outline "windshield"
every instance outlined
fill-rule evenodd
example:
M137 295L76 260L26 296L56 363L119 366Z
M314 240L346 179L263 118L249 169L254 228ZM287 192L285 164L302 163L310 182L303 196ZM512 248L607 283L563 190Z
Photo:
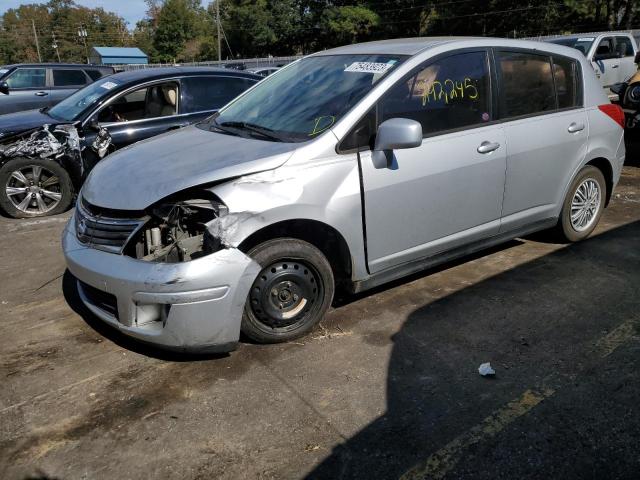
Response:
M0 78L2 78L8 71L9 73L9 69L4 68L0 67Z
M574 37L570 38L562 38L549 40L549 42L574 48L582 52L586 56L593 43L595 39L594 37Z
M79 90L70 96L60 102L47 111L50 116L58 120L73 122L79 120L82 113L88 109L96 105L109 95L110 91L123 83L109 76L109 80L99 81L95 82Z
M254 88L222 110L218 115L199 125L201 128L216 129L239 135L243 133L274 141L303 142L311 139L330 128L334 124L369 92L379 80L400 64L407 57L390 55L336 55L332 56L317 56L305 58L269 76Z

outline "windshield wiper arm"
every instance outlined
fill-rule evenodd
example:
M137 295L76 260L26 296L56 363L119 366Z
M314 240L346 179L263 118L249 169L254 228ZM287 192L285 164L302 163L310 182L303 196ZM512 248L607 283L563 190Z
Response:
M275 134L273 130L265 127L247 122L237 121L227 121L219 124L215 124L225 127L235 128L247 130L258 134L264 137L274 141L282 142L284 140Z

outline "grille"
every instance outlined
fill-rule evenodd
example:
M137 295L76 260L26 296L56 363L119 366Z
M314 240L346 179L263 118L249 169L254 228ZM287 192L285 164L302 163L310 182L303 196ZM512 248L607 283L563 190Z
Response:
M89 208L82 201L78 201L76 207L75 222L76 234L79 241L92 246L97 249L108 251L114 253L120 253L129 239L145 222L146 218L117 218L113 216L107 216L100 213L90 213Z
M118 320L118 315L117 300L115 296L106 292L104 292L83 282L79 282L82 292L90 303L111 315Z

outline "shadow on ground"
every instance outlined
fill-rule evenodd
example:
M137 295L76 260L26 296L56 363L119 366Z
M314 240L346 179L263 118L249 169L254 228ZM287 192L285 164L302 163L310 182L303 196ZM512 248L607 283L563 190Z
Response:
M316 479L397 478L488 416L492 412L553 376L566 384L540 407L505 428L484 451L481 441L449 456L433 473L438 478L633 478L628 473L640 471L640 461L636 448L640 434L640 417L632 414L640 389L636 352L620 369L626 373L625 387L612 391L598 374L602 366L594 366L593 342L625 321L637 317L640 307L640 222L634 222L517 267L415 310L392 340L393 348L388 371L386 413L335 449L308 477ZM490 361L498 373L494 379L480 377L476 371L480 363ZM605 365L612 372L606 377L615 384L617 365ZM585 382L593 382L589 388L581 388Z

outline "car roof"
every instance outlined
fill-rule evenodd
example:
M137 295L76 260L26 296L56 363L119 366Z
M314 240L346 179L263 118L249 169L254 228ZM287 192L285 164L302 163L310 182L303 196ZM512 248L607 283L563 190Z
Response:
M113 70L113 67L109 66L98 65L84 64L60 63L19 63L17 64L13 64L1 65L0 67L8 69L16 67L28 67L32 68L37 67L50 67L71 67L78 68L105 69Z
M138 81L142 79L149 80L159 79L177 76L192 75L219 75L228 76L230 75L260 80L263 78L252 73L235 70L211 67L161 67L157 68L144 68L116 73L108 78L115 78L124 82Z
M437 47L451 47L460 49L469 48L518 48L558 54L574 58L580 60L583 56L579 51L567 46L533 40L525 40L491 37L455 37L425 37L376 41L344 46L316 53L309 56L339 55L343 54L386 55L398 55L415 56L426 51L433 49L437 50L441 53L449 49Z

